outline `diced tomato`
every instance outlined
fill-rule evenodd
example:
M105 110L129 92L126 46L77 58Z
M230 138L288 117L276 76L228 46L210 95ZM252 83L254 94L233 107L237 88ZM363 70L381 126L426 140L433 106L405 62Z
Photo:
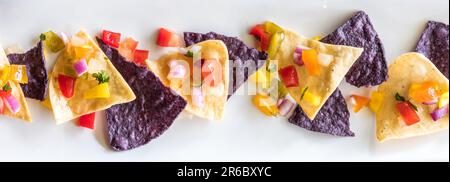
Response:
M149 51L145 50L140 50L136 49L134 55L134 62L137 64L141 65L145 65L145 60L147 60L149 56Z
M3 98L10 95L12 90L4 91L1 87L0 90L0 97ZM8 81L7 85L10 86L9 82Z
M157 45L164 47L179 47L180 45L180 41L179 36L175 34L175 33L164 28L160 28L159 31L157 42Z
M119 45L121 34L119 33L112 32L107 30L103 30L102 36L102 40L107 44L118 49Z
M91 129L94 129L95 113L96 112L88 114L82 116L79 118L79 122L78 124L79 126Z
M70 98L73 96L74 92L74 90L76 78L68 76L61 74L59 74L58 77L58 82L60 89L62 93L66 98Z
M255 25L250 31L249 34L254 36L259 40L260 44L260 46L261 50L266 51L269 47L271 38L270 34L266 33L265 30L265 26L262 24L257 24L259 25Z
M126 58L127 61L133 61L134 59L134 53L138 45L138 41L137 41L130 37L129 37L120 42L120 44L118 50L120 54L121 55Z
M202 63L202 70L201 74L204 81L209 83L209 85L213 87L220 84L222 81L222 73L221 66L219 62L214 60L207 60Z
M354 103L353 111L355 112L359 112L360 109L365 106L369 104L370 100L369 98L363 96L355 95L351 95L352 102L354 102L353 105Z
M412 125L420 121L420 119L418 115L408 102L401 102L396 105L397 109L402 117L404 121L404 123L408 126Z
M285 85L287 88L292 87L296 87L299 85L298 80L298 78L296 70L294 66L293 65L282 68L278 72L280 77L282 81Z
M4 105L3 97L0 97L0 114L4 114L4 110L5 104Z

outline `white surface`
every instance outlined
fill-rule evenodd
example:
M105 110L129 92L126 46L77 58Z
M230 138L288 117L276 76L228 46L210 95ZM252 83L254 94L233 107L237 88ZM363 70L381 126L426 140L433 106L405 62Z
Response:
M250 96L234 96L226 106L225 117L222 121L207 121L183 116L177 119L169 130L160 137L146 145L128 152L112 152L105 143L104 118L97 118L95 132L77 127L73 122L56 126L51 114L35 100L28 100L34 122L30 123L0 117L0 161L449 161L449 131L421 137L392 141L380 144L375 141L375 117L367 108L351 116L351 128L357 135L353 138L341 138L310 132L290 124L283 118L266 118L251 105ZM449 1L445 0L383 0L372 1L354 0L350 1L304 0L257 0L252 1L234 0L204 0L138 1L134 0L120 1L100 1L84 0L62 1L38 0L34 1L16 0L0 0L0 42L5 47L18 44L27 49L32 48L39 33L50 30L73 33L83 27L93 35L104 29L117 31L140 40L140 48L151 49L151 59L156 59L162 49L155 47L156 29L162 26L181 32L186 31L208 32L214 31L231 36L238 36L248 44L253 46L253 39L246 33L251 26L266 20L270 20L307 36L324 35L334 30L357 10L363 10L368 13L384 44L389 62L399 55L409 51L413 48L428 19L449 23ZM346 97L356 90L343 82L340 87ZM368 92L362 89L355 92Z

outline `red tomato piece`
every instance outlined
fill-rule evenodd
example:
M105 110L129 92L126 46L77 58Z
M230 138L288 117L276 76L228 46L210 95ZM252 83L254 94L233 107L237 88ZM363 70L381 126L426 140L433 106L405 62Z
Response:
M202 70L201 75L205 82L209 83L209 85L213 87L219 85L222 81L222 72L220 63L218 61L208 60L207 60L202 63Z
M268 48L270 44L270 40L271 36L266 32L265 31L265 26L262 24L257 24L259 25L255 25L250 31L249 34L255 36L259 41L260 46L261 50L266 51Z
M127 61L133 61L134 59L134 53L138 45L138 41L137 41L130 37L129 37L125 39L120 43L118 50L120 54L121 55L126 58Z
M94 113L87 114L80 117L79 120L79 126L91 129L95 128L94 127L95 115L95 111Z
M4 112L4 107L5 105L2 97L0 97L0 114L3 114Z
M179 47L180 45L180 41L179 36L174 33L173 32L168 30L164 28L161 28L160 27L157 41L157 45L164 47Z
M3 98L10 95L12 90L4 91L4 90L0 88L0 97ZM10 86L9 82L8 81L7 85Z
M296 87L299 85L298 81L298 76L295 68L293 65L282 68L278 72L280 77L282 81L285 85L287 88L292 87Z
M102 40L107 44L118 49L119 45L121 34L119 33L112 32L107 30L103 30L102 36Z
M414 124L420 121L420 119L416 112L415 111L408 102L401 102L396 105L397 109L402 117L406 125L409 126Z
M136 49L134 53L134 62L137 64L141 65L145 65L145 60L147 60L149 56L149 51L145 50L140 50Z
M60 89L62 93L66 98L70 98L72 97L74 93L74 89L76 78L68 76L61 74L59 74L58 77L58 82Z

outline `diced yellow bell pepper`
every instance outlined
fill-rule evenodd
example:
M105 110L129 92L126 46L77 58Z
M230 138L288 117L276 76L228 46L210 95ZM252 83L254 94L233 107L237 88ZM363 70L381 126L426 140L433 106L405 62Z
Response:
M268 21L267 20L264 24L264 28L267 33L271 34L275 34L275 33L283 31L283 29L279 26L272 22Z
M10 70L10 66L6 65L6 67L5 65L1 71L0 80L0 85L5 85L3 84L7 82L8 80L9 82L10 75L9 77Z
M369 106L372 111L376 113L378 112L380 108L384 98L384 94L380 92L376 91L375 91L371 93L371 97L370 99Z
M268 50L267 52L270 60L273 60L274 58L274 57L278 51L281 44L284 39L284 35L283 31L281 31L274 33L271 37L271 38Z
M258 85L255 85L259 88L265 89L269 88L270 85L269 80L269 76L267 72L263 69L260 69L257 71L250 77L251 81L252 81Z
M92 57L93 53L93 48L91 46L87 45L82 45L84 46L77 47L73 47L75 56L78 59L84 58L88 60Z
M320 36L315 36L311 39L317 41L321 40L322 37Z
M278 109L275 101L270 97L266 95L260 94L258 94L253 97L253 104L264 114L268 116L274 116L278 115Z
M444 93L439 97L438 106L440 108L444 107L449 104L449 93L448 91Z
M84 99L95 99L104 98L108 98L110 97L109 84L107 83L102 83L86 91L85 91L83 95Z
M307 90L308 91L305 91L303 98L303 100L310 104L314 106L316 106L320 105L321 99L321 97L312 93L311 92Z
M28 82L28 78L27 74L26 67L25 65L10 65L10 69L9 80L13 80L23 84L27 84Z

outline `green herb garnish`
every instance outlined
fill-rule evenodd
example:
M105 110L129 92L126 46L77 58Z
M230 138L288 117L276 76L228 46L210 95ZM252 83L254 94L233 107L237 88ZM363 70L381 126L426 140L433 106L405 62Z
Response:
M397 101L403 102L407 102L415 111L419 111L418 110L417 106L416 106L409 101L408 101L402 96L398 93L396 93L395 97Z
M267 71L272 73L273 72L277 71L277 65L273 63L270 61L269 61L266 68Z
M409 101L408 100L408 104L417 112L418 110L417 106L416 106Z
M106 73L105 71L100 71L102 72L95 73L94 72L92 76L98 81L98 84L107 83L108 83L110 78Z
M5 84L2 88L2 90L5 92L7 92L13 89L11 87L9 84Z
M396 93L395 98L397 101L401 101L402 102L406 101L406 99L398 93Z
M310 87L306 87L302 92L300 100L304 100L303 99L306 92L309 88Z
M41 41L45 41L46 39L46 38L45 34L41 33L39 37L39 38Z
M193 57L193 52L189 50L188 50L186 54L184 55L188 57Z

